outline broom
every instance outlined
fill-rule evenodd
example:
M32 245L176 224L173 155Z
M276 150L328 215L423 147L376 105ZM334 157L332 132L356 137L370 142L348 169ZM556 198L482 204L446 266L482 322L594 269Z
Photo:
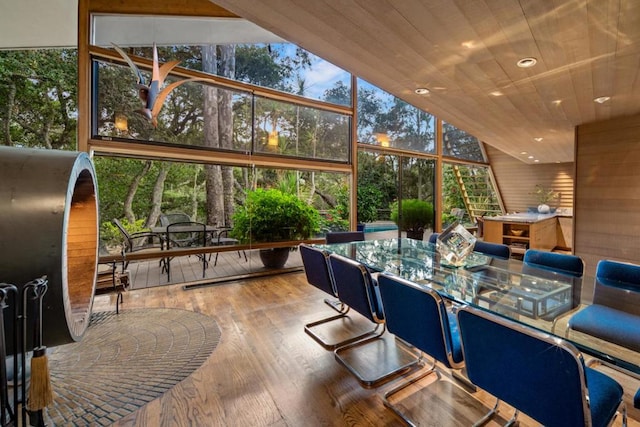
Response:
M37 301L37 306L35 312L34 341L34 347L31 362L31 375L27 403L27 409L30 411L40 411L51 404L53 401L53 393L50 380L50 375L48 365L48 360L46 354L46 348L42 343L42 301L48 287L48 283L46 279L39 279L35 281L34 290Z

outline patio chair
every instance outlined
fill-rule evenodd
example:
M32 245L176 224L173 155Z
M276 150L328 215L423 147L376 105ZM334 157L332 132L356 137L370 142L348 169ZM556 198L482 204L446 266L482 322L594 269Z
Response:
M185 213L181 212L175 212L173 213L168 213L160 215L159 219L161 226L165 227L171 224L182 222L191 222L191 217Z
M381 273L378 278L380 293L384 309L384 315L387 328L392 334L433 358L433 365L422 374L401 383L384 394L384 403L410 425L414 425L407 415L403 413L400 407L391 403L391 397L427 376L435 372L439 381L441 374L436 368L437 361L450 369L462 369L464 365L458 332L457 321L454 314L447 310L442 297L434 290L424 285L419 285L386 273Z
M206 247L208 234L206 225L202 223L191 221L178 222L167 225L166 230L166 245L167 249L174 248L179 248ZM203 279L206 275L206 269L208 266L208 260L205 253L195 255L202 261L202 271ZM168 280L170 280L170 263L173 257L167 257L166 266Z
M482 425L495 414L501 400L517 409L508 425L514 424L519 410L547 427L586 426L608 426L618 413L622 413L622 425L626 427L626 408L623 399L623 389L616 381L604 374L585 366L582 355L571 343L533 328L478 308L463 306L458 309L457 313L466 371L471 382L497 398L495 407L474 425Z
M398 376L406 373L420 366L421 359L418 354L396 344L393 339L387 339L390 335L384 336L386 331L383 307L377 286L367 268L362 264L348 258L332 253L329 258L339 300L362 315L379 329L378 333L362 340L337 348L334 352L336 360L348 370L359 382L365 388L376 387Z
M238 239L233 238L229 236L230 228L220 228L211 240L211 244L214 246L235 245L239 243ZM246 263L248 258L245 250L237 251L239 258L242 258L242 254L244 257ZM216 266L218 260L219 252L216 252L214 262L214 266Z
M125 259L123 268L126 269L129 263L126 259L126 254L149 249L162 249L163 243L163 237L156 233L146 231L142 232L129 233L119 220L114 218L112 222L118 229L124 238L123 243L123 255Z
M338 296L329 263L329 252L316 248L303 243L299 245L299 249L308 283L330 296L334 298L338 298ZM324 326L331 322L340 320L349 319L348 313L350 309L348 305L344 304L339 301L325 299L324 302L339 314L308 323L303 327L306 333L327 350L333 350L339 347L365 338L371 336L376 333L376 329L369 329L363 332L359 330L351 334L342 336L338 340L330 341L330 337L323 337L322 331L327 332ZM346 322L345 329L353 322Z

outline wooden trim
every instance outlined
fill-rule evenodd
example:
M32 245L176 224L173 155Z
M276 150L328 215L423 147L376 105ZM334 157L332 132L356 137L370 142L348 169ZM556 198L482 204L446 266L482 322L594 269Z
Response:
M436 118L435 132L436 154L436 166L435 170L434 197L435 204L434 221L434 232L442 232L443 191L443 170L444 166L443 155L443 128L441 119Z
M78 91L77 95L78 111L77 138L77 147L79 151L89 152L88 142L90 135L91 102L90 101L91 63L89 53L90 21L89 4L90 0L78 0L78 38L77 42L78 48L77 66L78 70Z
M357 122L357 117L355 113L357 106L357 90L358 92L357 77L351 73L351 85L352 89L351 94L351 105L353 116L352 114L351 127L351 159L350 194L350 230L356 230L357 226L357 194L358 162Z
M239 152L227 152L208 150L200 150L196 148L186 148L178 146L153 145L151 150L149 144L138 144L126 142L90 139L89 144L89 150L94 154L109 156L124 156L157 160L175 161L241 166L254 165L259 166L289 169L310 170L328 172L351 173L351 166L345 163L337 163L326 161L317 161L305 159L258 155Z
M88 4L88 11L92 13L127 14L158 15L193 16L239 18L237 15L215 4L208 0L174 0L167 2L152 0L138 0L134 1L126 0L79 0Z

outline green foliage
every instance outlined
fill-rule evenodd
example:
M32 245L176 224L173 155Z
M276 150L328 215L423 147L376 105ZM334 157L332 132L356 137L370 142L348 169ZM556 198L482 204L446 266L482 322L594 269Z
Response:
M384 196L381 190L376 186L371 183L358 186L357 201L357 217L359 223L369 223L377 220L378 214L378 209Z
M121 244L124 237L118 228L110 221L103 221L100 226L100 237L102 242L109 246L115 246ZM145 219L136 220L134 223L130 223L125 219L120 219L121 223L130 234L143 231L149 231L144 227Z
M434 212L432 203L417 199L406 199L402 201L402 214L401 223L399 223L398 212L398 203L396 202L392 203L390 207L391 211L391 218L399 227L402 231L417 231L422 230L433 225L433 218Z
M537 184L532 194L535 196L539 204L546 204L555 200L558 198L560 194L552 189L546 189L543 185Z
M302 239L308 238L319 231L320 217L318 211L291 194L286 194L276 189L259 189L249 192L244 205L237 208L233 216L233 225L232 236L243 242L269 242Z

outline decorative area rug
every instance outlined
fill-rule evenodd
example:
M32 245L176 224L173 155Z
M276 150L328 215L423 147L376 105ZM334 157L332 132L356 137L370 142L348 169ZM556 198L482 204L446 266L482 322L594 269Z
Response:
M163 394L192 373L208 358L220 340L221 332L215 320L205 315L178 309L126 309L117 314L113 312L98 312L92 314L91 322L81 342L54 347L48 353L52 385L55 393L54 402L47 410L47 421L54 425L108 425L132 412Z

